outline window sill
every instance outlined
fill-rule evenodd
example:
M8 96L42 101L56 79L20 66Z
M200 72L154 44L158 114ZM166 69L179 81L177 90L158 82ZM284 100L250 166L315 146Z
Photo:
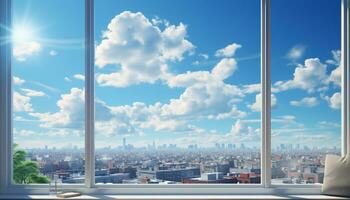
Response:
M117 199L122 200L120 199L131 200L139 200L144 199L148 200L169 199L173 200L176 199L198 199L196 200L205 199L215 199L219 200L224 199L222 200L229 199L348 199L343 197L338 197L323 195L83 195L78 197L70 198L68 199ZM0 195L0 199L60 199L52 195Z

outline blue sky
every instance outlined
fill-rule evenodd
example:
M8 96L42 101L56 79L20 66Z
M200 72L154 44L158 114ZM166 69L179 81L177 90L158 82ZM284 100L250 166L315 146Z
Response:
M245 1L241 0L203 1L159 1L104 0L95 2L96 86L96 147L118 146L122 144L122 138L127 138L127 142L136 146L146 146L154 141L158 144L176 144L183 147L193 143L207 148L219 143L244 144L248 146L259 146L260 140L259 108L260 58L260 2L256 0ZM84 36L83 1L63 1L23 0L14 0L14 52L13 61L14 89L14 141L24 147L63 147L71 145L84 146L84 46ZM324 147L340 145L339 72L340 26L340 1L329 0L311 1L301 1L273 0L272 5L272 82L273 100L272 121L273 146L285 143Z

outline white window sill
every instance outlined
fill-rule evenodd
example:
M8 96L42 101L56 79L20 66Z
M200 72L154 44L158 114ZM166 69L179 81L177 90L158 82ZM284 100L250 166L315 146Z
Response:
M169 199L173 200L178 199L180 200L185 199L198 199L196 200L205 199L222 200L229 199L349 199L344 197L338 197L323 195L83 195L78 197L68 198L69 199L110 199L123 200L121 199L130 200L136 200L147 199L152 200ZM61 199L51 195L0 195L0 199Z

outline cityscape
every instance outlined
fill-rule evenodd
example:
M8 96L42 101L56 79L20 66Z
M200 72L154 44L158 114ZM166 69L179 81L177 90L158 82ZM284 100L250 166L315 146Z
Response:
M115 148L109 147L97 149L95 157L95 180L96 184L260 184L261 171L260 162L260 151L258 147L247 147L243 144L215 144L210 148L201 147L197 144L191 144L186 148L179 147L175 144L166 144L158 145L154 142L146 147L135 147L131 144L128 144L124 137L123 144ZM330 148L321 148L287 144L281 144L277 147L272 149L272 184L318 184L323 183L324 169L324 160L326 154L340 154L340 149L336 147ZM72 146L60 149L52 148L45 147L46 148L31 149L27 149L27 159L38 163L41 174L50 178L57 175L62 182L66 184L75 184L84 183L84 149Z
M261 28L260 1L178 1L171 3L164 1L94 1L94 73L90 80L95 83L94 117L91 121L85 118L91 109L86 107L88 101L86 93L90 89L86 81L85 27L84 0L65 3L60 0L50 2L13 0L13 54L11 59L13 120L13 141L15 145L13 171L15 182L19 184L46 183L59 177L63 184L81 184L86 180L84 138L87 123L94 123L95 163L95 184L259 184L261 180L261 114L264 96L261 90ZM275 1L272 5L271 38L271 116L265 119L271 121L271 134L272 152L271 168L273 184L319 184L323 182L325 154L340 154L341 128L341 52L340 21L339 1L327 0L318 2L316 9L313 1ZM62 19L70 19L69 25Z

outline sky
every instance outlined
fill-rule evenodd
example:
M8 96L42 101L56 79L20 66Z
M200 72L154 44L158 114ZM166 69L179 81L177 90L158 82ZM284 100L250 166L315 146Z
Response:
M196 144L202 147L212 147L217 143L232 144L259 147L261 141L260 120L260 0L222 0L218 1L206 0L178 1L174 2L157 0L146 1L126 0L95 1L95 143L97 148L121 146L124 137L129 144L139 147L150 145L175 144L180 147ZM13 29L13 77L14 141L24 148L61 147L84 146L84 1L54 0L49 2L42 0L13 0L14 21ZM331 147L340 145L340 70L339 65L340 51L340 0L298 1L272 0L271 29L272 121L272 145L289 144L313 147Z

